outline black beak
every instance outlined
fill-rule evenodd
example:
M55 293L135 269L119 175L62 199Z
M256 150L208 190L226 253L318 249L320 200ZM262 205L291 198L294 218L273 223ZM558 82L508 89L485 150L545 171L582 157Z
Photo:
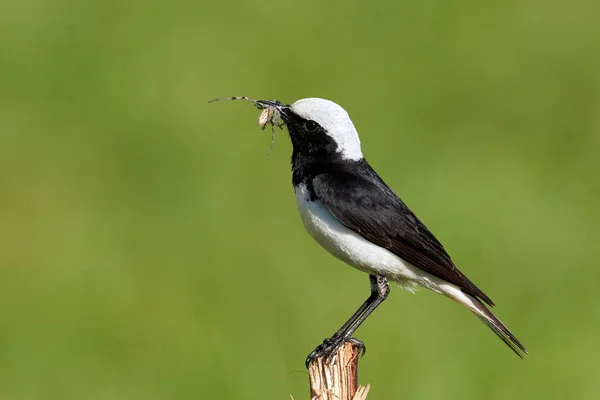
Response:
M289 105L283 105L280 101L276 100L257 100L256 103L257 107L262 109L270 107L274 107L280 114L283 120L287 122L290 118L290 110Z

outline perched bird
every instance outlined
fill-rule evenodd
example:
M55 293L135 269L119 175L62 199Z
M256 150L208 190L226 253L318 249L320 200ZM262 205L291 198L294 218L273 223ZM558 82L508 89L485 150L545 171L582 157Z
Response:
M298 210L306 230L320 245L336 257L351 266L369 274L371 294L365 302L333 336L327 339L308 356L307 363L320 356L330 354L346 340L361 344L351 336L357 328L386 298L389 292L388 280L410 290L420 286L446 296L468 308L521 358L528 351L509 330L488 308L494 306L493 301L458 269L440 242L380 177L363 157L358 133L347 112L335 102L318 98L300 99L289 106L276 101L257 101L259 108L274 107L288 130L293 147L292 160L293 182Z

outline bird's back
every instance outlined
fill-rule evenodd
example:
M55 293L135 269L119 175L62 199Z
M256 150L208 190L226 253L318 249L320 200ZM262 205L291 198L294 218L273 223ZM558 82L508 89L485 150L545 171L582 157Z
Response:
M403 260L417 267L427 273L457 286L466 293L493 305L493 301L471 282L456 266L443 246L431 232L381 178L365 160L316 167L312 176L307 176L304 181L311 199L320 201L327 210L344 226L368 241L387 250Z

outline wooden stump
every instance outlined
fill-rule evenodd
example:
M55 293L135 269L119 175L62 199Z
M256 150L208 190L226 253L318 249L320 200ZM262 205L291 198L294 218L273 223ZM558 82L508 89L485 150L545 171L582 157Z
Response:
M309 372L311 400L365 400L371 386L358 386L358 363L360 356L360 349L352 343L347 342L342 346L340 346L334 354L327 361L327 357L321 357L313 361L309 366Z

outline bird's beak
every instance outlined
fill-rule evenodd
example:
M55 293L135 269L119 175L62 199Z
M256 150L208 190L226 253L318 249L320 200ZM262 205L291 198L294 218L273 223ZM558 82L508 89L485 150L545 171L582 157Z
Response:
M263 108L272 107L276 109L280 113L281 117L285 122L289 121L290 117L290 106L281 104L281 102L277 100L258 100L256 105L260 105Z

